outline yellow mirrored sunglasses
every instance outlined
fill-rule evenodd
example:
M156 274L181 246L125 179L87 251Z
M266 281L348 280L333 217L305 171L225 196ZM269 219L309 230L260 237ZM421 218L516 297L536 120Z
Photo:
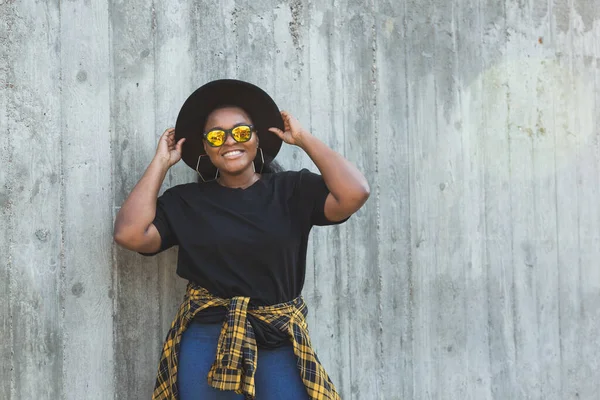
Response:
M227 139L227 135L231 135L236 142L241 143L247 142L251 139L254 129L254 125L250 125L242 124L244 125L239 125L227 130L223 129L214 129L207 132L203 134L204 138L211 147L219 147L223 145Z

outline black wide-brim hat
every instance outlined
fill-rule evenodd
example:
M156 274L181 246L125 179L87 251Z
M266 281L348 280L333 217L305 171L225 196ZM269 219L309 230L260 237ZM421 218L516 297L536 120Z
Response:
M280 111L273 99L262 89L250 83L238 80L228 79L222 79L209 82L199 88L190 95L181 108L175 125L175 137L177 141L186 137L182 150L182 160L195 171L197 167L202 176L214 176L215 168L207 157L202 157L202 161L198 166L199 155L206 155L203 144L203 132L207 117L215 109L221 106L227 105L240 107L248 113L256 130L266 163L272 161L280 150L282 141L278 136L267 130L272 127L284 130L284 124Z

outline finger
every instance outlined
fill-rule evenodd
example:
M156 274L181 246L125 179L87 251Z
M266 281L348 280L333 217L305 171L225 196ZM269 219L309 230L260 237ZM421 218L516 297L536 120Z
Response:
M165 135L164 133L162 137L161 135L160 142L164 142L168 147L170 144L169 137L165 132Z
M291 125L295 125L299 123L299 121L291 114L287 112L286 113L286 122Z
M287 123L292 124L299 121L290 113L286 111L283 112L284 116L284 121L289 122Z
M174 132L174 128L170 128L166 130L165 130L161 136L161 139L164 138L168 137L170 134Z
M281 114L284 122L284 126L286 131L289 130L292 125L293 121L293 116L292 118L291 114L286 111L282 111Z
M176 148L177 152L179 152L181 154L183 145L186 140L184 137L177 142Z
M284 132L278 128L274 127L272 127L268 129L268 130L276 135L282 139L283 139L284 135Z

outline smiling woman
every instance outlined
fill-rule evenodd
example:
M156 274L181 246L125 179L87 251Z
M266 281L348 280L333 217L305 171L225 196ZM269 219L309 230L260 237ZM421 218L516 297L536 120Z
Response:
M254 172L263 173L274 173L283 171L280 165L269 157L265 160L265 155L261 148L256 134L257 132L248 113L238 106L232 105L222 105L215 109L209 115L205 124L203 136L205 140L204 147L205 152L209 156L211 164L218 167L220 161L215 157L210 157L211 153L216 154L210 148L224 148L220 153L227 159L231 159L239 157L247 153L247 149L244 149L244 145L250 142L252 143L256 142L256 151L252 154L247 154L253 161L252 165ZM206 181L199 171L199 180ZM217 179L218 170L214 174L213 179ZM197 170L202 158L200 156L198 161ZM228 138L232 138L233 142L228 142ZM226 126L233 126L229 129L225 129Z
M121 208L115 222L114 240L123 247L147 255L153 255L173 246L179 246L177 274L189 282L185 298L164 343L153 399L240 399L244 398L277 399L340 399L335 388L311 347L305 318L307 311L301 293L304 285L308 239L312 226L340 224L361 207L370 195L365 177L350 163L305 130L291 114L280 111L272 99L258 87L242 81L221 80L211 82L196 90L182 106L175 129L167 129L160 139L155 158ZM275 172L272 163L283 142L300 147L312 158L322 175L312 173L307 170ZM159 189L169 168L181 159L198 172L199 182L175 186L157 198ZM200 373L208 379L197 379Z
M219 183L225 186L247 188L259 178L254 163L260 145L258 137L254 135L255 129L249 116L241 107L228 106L216 109L209 114L204 127L204 149L210 160L220 173Z

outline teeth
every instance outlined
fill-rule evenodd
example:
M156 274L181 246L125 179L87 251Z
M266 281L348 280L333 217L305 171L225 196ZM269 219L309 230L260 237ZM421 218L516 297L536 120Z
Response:
M234 156L242 153L242 152L238 150L233 150L235 151L231 151L224 154L224 156Z

